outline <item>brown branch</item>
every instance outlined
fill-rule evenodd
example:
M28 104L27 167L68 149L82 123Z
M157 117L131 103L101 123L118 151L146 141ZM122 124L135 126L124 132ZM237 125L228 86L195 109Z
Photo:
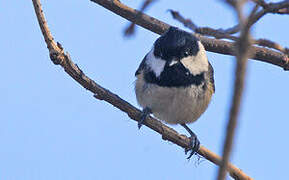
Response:
M236 127L238 122L238 117L240 109L244 86L246 72L247 62L249 56L249 52L251 44L250 39L250 29L252 24L249 24L254 17L255 13L255 7L249 16L246 21L243 17L242 10L243 5L246 1L237 1L234 5L236 10L238 14L239 22L241 29L241 33L239 38L236 42L236 53L237 51L236 57L237 63L235 67L235 73L234 92L231 103L231 107L226 132L226 136L223 147L222 162L218 172L217 180L224 180L226 176L226 171L228 164L233 145L233 140L235 136Z
M72 61L68 53L65 53L62 46L58 43L55 43L47 25L46 21L44 17L40 2L40 0L32 0L41 31L43 35L48 48L51 60L56 64L61 65L67 74L75 80L82 86L93 93L95 98L106 101L122 111L128 114L130 118L136 121L139 121L141 116L141 111L115 94L97 84L97 83L85 75L81 69ZM190 139L185 136L180 134L173 129L165 125L151 116L149 116L143 124L162 135L162 139L170 141L181 147L185 149L190 147ZM197 153L202 156L216 165L220 165L221 161L220 157L203 146L202 145ZM238 168L232 164L228 164L227 170L233 178L238 179L244 180L248 180L252 179L243 172Z
M279 44L270 40L266 39L257 39L259 40L254 40L253 43L258 45L261 46L272 48L277 50L283 53L288 55L289 57L289 49L285 47L285 48L283 47Z
M140 12L127 6L123 4L117 0L90 0L115 13L128 20L149 30L158 34L163 34L169 27L169 25L157 19ZM289 70L289 58L285 55L269 49L252 46L252 53L250 58L264 62L276 65L283 68L285 70ZM202 36L198 36L207 51L228 55L236 55L235 51L234 44L230 42L226 41L209 38Z

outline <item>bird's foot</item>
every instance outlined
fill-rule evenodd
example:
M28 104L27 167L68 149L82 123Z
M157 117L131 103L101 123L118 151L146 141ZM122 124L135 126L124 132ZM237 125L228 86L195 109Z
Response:
M196 135L192 136L190 138L190 147L185 149L185 153L186 155L189 151L190 152L188 157L186 158L189 159L195 154L197 154L198 151L200 147L200 142L197 137Z
M147 107L143 109L140 120L138 122L138 128L140 129L148 115L150 115L151 111L151 109Z
M185 149L185 153L186 155L189 151L190 153L190 155L186 158L189 159L190 159L193 155L197 153L200 147L200 142L197 137L195 133L190 129L189 128L187 125L184 124L180 124L189 132L190 136L190 147Z

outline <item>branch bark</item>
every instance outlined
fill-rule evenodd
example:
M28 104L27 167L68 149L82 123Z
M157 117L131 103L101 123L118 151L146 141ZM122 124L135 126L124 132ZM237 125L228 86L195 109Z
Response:
M54 64L62 66L65 72L70 76L82 86L93 93L95 98L106 101L127 114L130 118L136 121L139 121L141 116L141 111L126 101L122 99L117 95L104 88L88 77L83 72L71 59L68 53L65 53L63 48L60 44L55 42L46 22L40 2L40 0L32 0L39 25L48 48L50 57ZM164 140L168 140L185 149L186 148L190 147L190 139L185 136L180 134L173 129L165 125L153 117L149 116L143 124L160 134ZM202 145L197 153L213 163L217 165L221 165L221 159L220 157L203 146ZM250 180L252 179L233 164L229 163L227 169L227 170L233 178L243 180Z
M132 22L142 27L158 34L162 34L171 26L157 19L140 12L123 4L117 0L90 0L96 3L111 11ZM285 70L289 70L289 58L285 55L281 53L265 48L255 47L257 46L252 46L251 50L252 52L250 58L256 60L276 65L283 68ZM203 36L197 35L201 41L207 51L228 55L236 55L234 43L222 40L215 39L209 38Z

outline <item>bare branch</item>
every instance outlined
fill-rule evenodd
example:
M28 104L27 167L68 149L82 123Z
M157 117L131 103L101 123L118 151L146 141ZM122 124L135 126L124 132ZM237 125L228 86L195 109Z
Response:
M180 22L186 27L190 29L195 32L203 35L212 36L218 39L224 39L237 40L237 37L231 35L227 33L224 33L224 31L218 30L208 27L199 27L189 19L184 18L179 12L173 10L169 10L174 19L178 20Z
M272 13L285 14L289 14L289 9L287 4L289 0L278 3L272 3L268 4L263 0L251 0L256 3L257 7L259 6L263 7L263 10L259 11L259 15L257 17L259 16L260 17L256 19L252 22L253 24L255 23L262 17L267 13ZM233 34L234 34L240 31L240 25L238 24L230 28L226 29L219 29L217 30L224 33ZM271 4L272 5L274 6L272 8ZM269 8L270 5L271 7Z
M246 21L243 17L242 10L243 5L246 1L237 1L234 5L237 12L238 13L239 23L241 26L241 33L239 38L236 42L236 53L237 51L236 57L237 63L235 69L235 73L234 92L231 104L231 107L226 132L226 136L223 147L223 157L221 165L218 172L217 180L224 180L226 176L226 170L229 160L231 152L233 145L233 141L235 134L236 128L238 121L238 117L240 109L242 96L243 92L246 72L247 62L249 56L249 52L251 44L250 39L250 30L251 24L249 24L251 20L254 16L256 10L255 7L247 19Z
M254 42L253 43L258 45L261 46L272 48L277 50L283 53L288 55L289 57L289 53L288 48L284 47L286 48L283 47L279 44L270 40L264 39L257 39L259 40L254 40Z
M240 28L238 27L240 26L236 26L231 29L226 30L220 29L215 29L208 27L199 27L189 19L184 18L179 12L172 10L168 10L172 13L173 18L180 22L186 27L197 33L207 36L212 36L216 38L217 39L227 39L235 41L239 40L238 39L238 37L231 35L226 32L231 32L235 31ZM288 56L289 56L287 49L289 48L284 48L280 45L277 43L270 40L263 39L259 39L257 40L252 40L253 44L257 44L256 45L265 47L272 48L281 52ZM264 15L264 11L260 11L259 13L256 13L258 6L255 6L255 7L251 13L252 17L248 23L251 26L256 22Z
M65 53L62 46L54 41L52 36L49 30L41 7L40 0L32 0L37 18L43 35L48 48L51 60L56 64L61 65L67 74L68 74L82 86L93 93L95 98L106 101L122 111L128 114L130 118L136 121L139 121L141 116L141 111L126 101L122 99L117 95L104 88L99 85L94 81L85 75L81 69L72 61L68 53ZM149 116L143 124L160 134L164 140L168 140L185 149L190 147L190 139L185 136L180 134L173 129L165 125L151 116ZM204 146L201 146L198 152L198 154L204 157L208 160L217 165L221 165L221 159L219 156L205 148ZM252 179L243 172L238 168L231 164L228 164L227 170L231 175L234 179L248 180Z
M259 5L260 6L264 8L265 7L267 7L267 3L263 0L250 0L252 1Z
M117 14L128 20L149 30L158 34L163 34L169 27L169 25L157 19L140 12L127 6L123 4L117 0L90 0ZM276 65L283 68L285 70L289 70L289 58L285 55L269 49L252 46L252 53L250 58L264 62ZM198 37L204 46L207 51L228 55L236 55L235 51L234 44L230 42L226 41L209 38L202 36L198 35ZM140 16L137 15L139 12Z
M226 29L217 29L220 31L224 33L233 34L234 34L240 31L240 25L238 24L230 28Z
M134 34L135 30L135 23L131 22L129 26L125 29L125 33L124 31L125 36L132 36ZM142 5L140 9L140 12L144 12L147 7L148 9L149 5L150 5L157 0L145 0Z
M263 8L266 12L267 13L285 14L289 14L289 1L287 0L282 1L277 3L267 3L263 0L251 0L260 6L263 7Z

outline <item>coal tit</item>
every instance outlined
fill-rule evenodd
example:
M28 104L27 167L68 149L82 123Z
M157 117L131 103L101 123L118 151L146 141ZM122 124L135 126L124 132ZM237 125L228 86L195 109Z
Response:
M140 106L143 107L143 113L138 125L139 129L147 116L151 113L157 118L171 124L180 124L191 134L191 149L186 149L191 151L189 158L199 150L200 143L195 134L185 124L195 122L207 108L212 96L215 91L213 69L207 58L205 50L200 41L192 34L174 27L170 27L167 32L166 32L156 40L151 50L146 55L139 66L135 74L137 78L135 85L135 91L137 100Z

